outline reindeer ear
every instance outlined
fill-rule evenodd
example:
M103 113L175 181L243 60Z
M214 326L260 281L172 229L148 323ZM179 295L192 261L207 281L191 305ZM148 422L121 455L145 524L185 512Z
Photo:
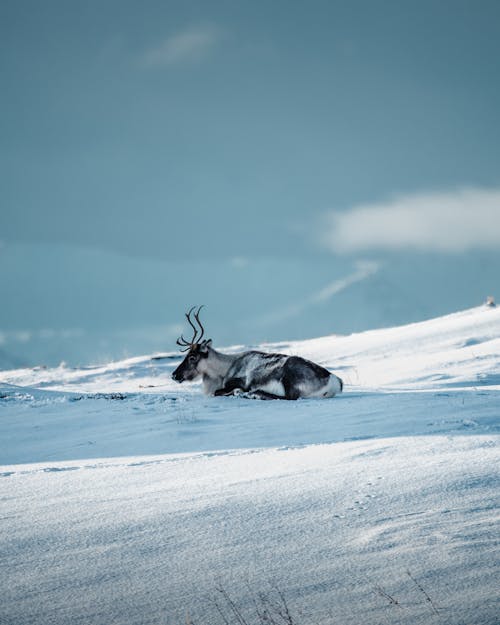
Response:
M210 339L208 340L204 340L200 345L200 352L204 354L206 354L208 353L208 349L210 348L212 344L212 340Z

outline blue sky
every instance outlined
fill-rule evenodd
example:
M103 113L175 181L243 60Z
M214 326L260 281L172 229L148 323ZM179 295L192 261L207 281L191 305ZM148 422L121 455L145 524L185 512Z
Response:
M417 309L398 292L414 282L415 298L439 301L439 307L425 306L422 315L476 303L480 293L494 292L500 263L500 80L500 7L497 2L239 2L3 2L0 8L1 80L0 283L10 303L0 313L0 347L26 360L89 359L153 347L201 293L211 301L213 327L220 340L242 342L286 338L413 320ZM14 343L11 337L72 330L83 333L87 345L105 334L110 345L84 354L68 344L44 355L51 338L34 352L30 340ZM350 298L357 289L364 298L383 275L397 285L370 311L353 323ZM105 259L112 259L108 280L141 279L141 304L123 295L138 285L126 283L104 310L89 303L97 298L103 303ZM151 342L128 343L122 334L150 327ZM65 301L70 283L86 296ZM247 320L241 328L242 312L229 301L244 300ZM157 289L166 292L157 311ZM442 301L451 283L459 286ZM169 347L171 335L157 349ZM144 263L155 266L145 275Z

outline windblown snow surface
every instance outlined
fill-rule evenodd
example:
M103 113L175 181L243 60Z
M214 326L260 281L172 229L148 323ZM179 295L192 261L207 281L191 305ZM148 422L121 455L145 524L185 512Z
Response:
M0 372L0 595L0 623L15 625L231 623L348 624L438 623L480 625L499 623L499 540L500 308L482 307L407 326L263 347L312 358L344 378L345 394L330 400L269 401L203 397L199 384L177 385L169 377L180 356L176 353L131 359L99 367L15 370Z

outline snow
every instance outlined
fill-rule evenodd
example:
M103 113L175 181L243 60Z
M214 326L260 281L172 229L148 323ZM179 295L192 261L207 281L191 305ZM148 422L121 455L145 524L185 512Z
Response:
M500 515L498 509L500 421L500 308L479 307L428 321L345 336L335 336L262 347L302 355L329 367L345 381L345 393L331 400L267 401L202 396L200 383L176 385L169 375L180 359L177 353L134 358L98 367L0 371L0 567L0 623L45 624L132 624L185 623L187 612L194 623L224 623L214 599L229 619L231 608L222 587L249 624L256 622L262 595L276 587L285 595L294 623L442 623L487 625L499 622L498 577Z

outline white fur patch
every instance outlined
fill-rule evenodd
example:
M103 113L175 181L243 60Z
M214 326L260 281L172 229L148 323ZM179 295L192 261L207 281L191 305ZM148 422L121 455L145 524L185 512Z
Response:
M284 385L279 381L275 380L271 380L262 386L259 386L259 390L278 396L283 397L285 396Z
M335 375L331 374L326 384L320 388L311 393L304 392L303 397L315 398L317 397L330 398L334 396L342 391L342 386L339 378Z

